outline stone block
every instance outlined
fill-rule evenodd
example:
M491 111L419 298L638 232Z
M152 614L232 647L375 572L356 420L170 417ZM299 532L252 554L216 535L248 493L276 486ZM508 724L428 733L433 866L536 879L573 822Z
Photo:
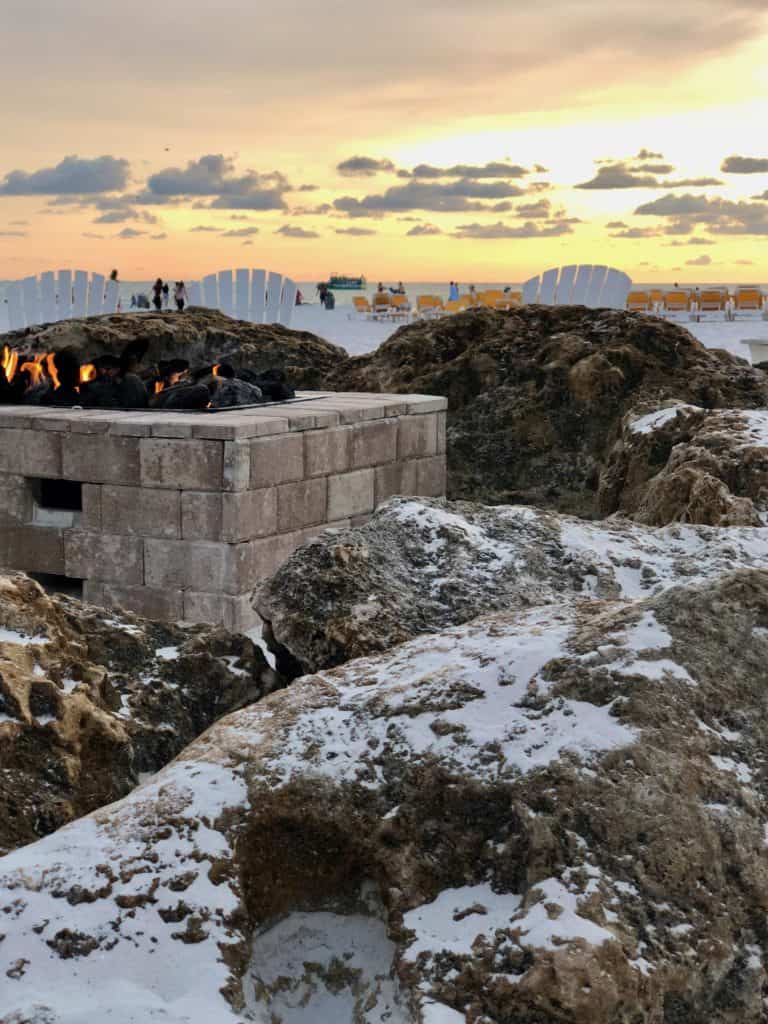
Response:
M83 578L87 574L68 573L65 567L64 534L61 528L30 526L24 526L3 528L0 532L0 565L6 568L22 570L30 572L70 575L76 578Z
M222 494L222 539L227 542L234 543L274 534L278 529L277 506L277 488L268 488Z
M266 416L233 412L202 416L201 421L193 427L192 437L225 440L245 439L288 432L288 421Z
M152 425L155 421L157 414L145 413L132 414L123 412L115 417L110 427L110 434L125 436L147 437L151 436Z
M227 491L244 491L250 486L250 469L251 453L250 442L240 440L224 441L223 489Z
M439 412L437 415L437 454L444 454L447 449L447 412Z
M374 469L365 469L328 478L328 511L327 518L329 522L373 511L374 505Z
M279 533L286 533L324 522L326 521L328 485L326 477L280 485L277 489L277 524Z
M446 410L448 406L448 402L447 398L440 396L414 395L405 395L399 397L406 402L409 414L430 413L435 413Z
M352 427L339 427L321 430L309 431L304 434L306 476L311 477L342 473L350 469Z
M355 469L378 465L394 461L397 457L397 447L398 421L394 419L383 419L358 424L354 427L351 440L351 467Z
M438 423L436 414L403 416L399 421L398 444L398 460L404 460L431 456L437 453L438 435Z
M220 624L232 632L243 632L257 626L260 620L251 603L251 592L241 595L233 595L184 591L183 596L184 609L183 616L184 621L195 623L207 623Z
M186 490L220 491L222 487L224 452L222 442L210 440L161 438L128 439L139 445L140 454L141 486Z
M416 461L404 463L400 462L376 468L375 473L375 507L377 507L392 496L397 495L411 496L418 493L418 482Z
M61 474L65 479L96 483L111 483L127 485L138 485L140 481L139 458L139 442L137 438L108 435L76 434L63 435L63 461Z
M446 492L446 463L445 456L436 456L415 461L415 465L417 477L416 486L416 493L421 496L430 497L444 497Z
M259 489L300 480L304 478L304 439L300 433L290 433L284 436L257 439L250 442L250 489Z
M30 477L60 478L62 474L62 434L56 432L40 431L29 429L4 429L0 430L0 472L18 474ZM79 476L71 479L81 479Z
M0 524L14 526L26 525L31 523L33 510L33 500L30 482L23 475L3 473L0 477Z
M370 521L371 517L371 513L366 513L359 515L353 516L350 521L350 525L354 528L364 526Z
M183 601L181 592L174 589L156 589L145 586L123 586L112 584L103 584L103 602L106 607L121 608L144 616L150 619L164 621L178 621L183 617Z
M144 572L143 542L140 538L101 532L71 529L64 531L64 558L66 575L73 578L90 579L127 585L143 584Z
M103 412L87 411L83 411L76 419L72 418L69 424L69 428L72 433L103 434L110 431L113 423L113 417Z
M183 539L198 540L222 540L222 520L223 498L222 493L193 491L183 491L180 496L181 502L181 534Z
M228 545L218 542L202 541L146 539L144 543L145 579L147 586L160 588L167 587L200 591L211 590L220 590L224 588Z
M83 581L82 600L86 603L104 607L104 582L86 579Z
M80 519L80 529L85 530L100 530L102 526L102 486L97 484L83 484L81 488L82 508ZM110 525L107 521L106 525L108 530Z
M180 492L159 488L103 485L101 514L104 527L114 533L173 539L181 536Z

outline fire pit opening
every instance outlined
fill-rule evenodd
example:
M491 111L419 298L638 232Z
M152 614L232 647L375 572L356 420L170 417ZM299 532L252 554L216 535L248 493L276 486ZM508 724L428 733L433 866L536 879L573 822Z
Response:
M39 509L78 511L82 511L82 482L59 479L38 478L29 480L33 498Z
M46 592L52 594L61 594L83 600L83 580L69 577L58 574L29 572L29 576L41 585Z

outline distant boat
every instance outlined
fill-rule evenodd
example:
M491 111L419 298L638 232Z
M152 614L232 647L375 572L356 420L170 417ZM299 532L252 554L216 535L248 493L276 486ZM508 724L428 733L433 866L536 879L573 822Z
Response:
M333 289L344 290L357 290L364 289L367 283L365 276L352 277L333 273L329 276L328 286Z

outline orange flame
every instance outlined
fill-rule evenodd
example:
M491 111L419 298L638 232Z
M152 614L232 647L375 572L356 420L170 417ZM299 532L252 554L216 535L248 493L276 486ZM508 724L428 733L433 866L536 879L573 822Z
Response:
M10 382L15 375L18 363L18 353L14 350L10 349L7 345L4 345L2 353L2 367L5 372L7 381Z
M30 386L34 387L39 383L45 372L43 362L46 357L43 355L34 356L32 362L28 361L23 363L20 368L21 372L28 371L30 378Z
M93 364L87 364L80 367L80 377L79 379L81 384L95 379L97 373L96 368Z
M46 377L55 389L61 386L55 363L55 352L45 353L35 355L19 365L19 353L5 345L0 356L0 362L9 382L14 378L17 372L28 372L31 388L37 385ZM87 364L80 367L79 380L81 384L94 379L97 374L94 364Z

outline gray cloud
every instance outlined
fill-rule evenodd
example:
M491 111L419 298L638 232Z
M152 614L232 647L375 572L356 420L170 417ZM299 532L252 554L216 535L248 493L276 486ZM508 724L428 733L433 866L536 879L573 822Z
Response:
M644 172L650 174L668 174L675 170L675 166L667 163L640 163L633 165L632 169L636 172Z
M154 215L146 211L138 211L128 206L109 210L93 220L93 224L104 224L123 223L127 221L139 220L144 223L153 224L158 224L158 218Z
M313 192L318 190L319 186L311 184L303 184L298 187L297 191L302 192Z
M466 177L457 181L441 184L434 183L430 184L412 181L406 185L389 187L383 194L372 194L359 199L347 195L333 202L336 209L354 216L366 216L398 211L421 210L449 212L481 211L487 208L478 199L498 199L516 197L526 194L523 189L505 182L479 182Z
M28 232L21 230L0 230L0 237L16 237L14 238L26 237L28 236Z
M396 170L395 165L389 159L380 159L363 156L354 156L338 163L336 169L340 175L350 177L371 177L383 172L392 172Z
M659 236L661 232L651 228L630 227L610 235L611 238L624 239L639 239Z
M554 222L542 226L533 221L529 221L520 226L511 226L498 222L494 224L482 224L476 223L461 225L453 232L452 237L462 239L468 238L479 239L510 239L554 237L572 233L572 227L566 222Z
M197 225L189 229L190 233L218 233L221 229L218 227L211 225Z
M545 199L541 199L531 203L527 203L518 205L515 212L518 217L529 219L546 219L550 217L551 213L551 204L549 200Z
M518 165L497 161L479 165L458 164L446 167L441 167L425 164L419 164L410 171L401 172L399 176L407 176L420 179L461 178L470 179L481 179L485 178L500 179L518 179L530 174L530 170ZM545 173L546 169L542 168L538 173Z
M150 239L154 241L158 241L167 239L168 235L164 232L158 234L150 235Z
M692 237L684 241L676 240L669 243L666 243L667 247L709 246L712 246L716 244L713 240L697 237Z
M90 232L83 232L82 237L90 239L102 240L106 237L101 234Z
M407 236L412 237L420 237L440 235L444 232L437 226L432 224L420 224L408 229Z
M234 160L221 154L208 154L196 160L189 161L185 168L169 167L149 177L147 181L147 190L152 195L163 197L185 196L213 197L209 208L226 209L251 209L260 210L281 209L285 207L284 193L291 189L286 177L276 171L263 174L250 170L238 175L235 170Z
M662 153L652 151L642 147L634 159L639 160L664 159L664 157Z
M611 229L625 229L629 227L624 221L620 220L615 220L606 223L606 228Z
M724 159L720 169L725 173L741 174L768 173L768 158L745 157L737 155L733 155Z
M66 157L56 166L30 172L15 170L8 172L0 185L0 195L20 196L25 195L90 194L123 190L127 185L130 167L127 160L110 156L87 159L75 155Z
M336 234L359 237L376 235L378 232L373 229L357 227L352 226L347 228L338 228L334 229Z
M586 190L636 188L646 188L659 187L658 179L652 175L635 173L625 162L599 166L595 177L585 182L577 184L574 188Z
M319 233L294 225L283 225L273 233L287 237L301 239L315 239L320 237Z
M634 211L638 215L671 218L672 222L665 230L669 233L689 233L696 224L705 224L710 234L753 235L768 235L768 206L760 202L736 201L687 193L681 196L669 194L651 202L643 204Z
M686 266L708 266L712 264L712 258L707 254L702 254L701 256L686 260Z
M147 232L127 227L119 232L115 237L121 239L131 239L142 236L147 234Z
M253 236L259 233L259 228L255 226L249 226L236 229L231 229L222 233L222 237L229 238L235 238L239 237L243 238Z
M285 210L284 213L290 216L305 216L324 215L333 211L334 207L329 203L324 203L313 207L296 207L290 210Z

